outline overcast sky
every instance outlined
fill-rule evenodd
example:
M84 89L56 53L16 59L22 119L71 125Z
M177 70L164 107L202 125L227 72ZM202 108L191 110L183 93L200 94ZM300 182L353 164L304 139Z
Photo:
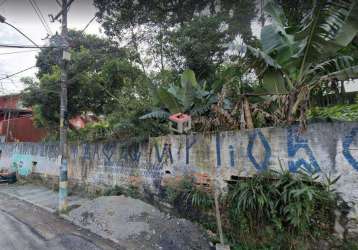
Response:
M39 45L43 45L48 44L48 40L43 40L47 35L46 31L28 0L0 0L0 15L4 16L8 22L14 25L27 35ZM0 47L0 79L5 76L35 65L36 61L35 57L38 52L31 49L9 49ZM82 30L95 14L95 8L92 0L75 0L69 11L68 18L68 28L73 29ZM51 23L47 14L56 14L61 10L55 0L35 0L53 33L60 32L60 22ZM12 28L4 24L0 23L0 44L11 44L32 45L29 41ZM20 81L20 78L26 76L35 76L36 68L6 80L0 81L0 94L18 92L22 90L23 86ZM93 21L90 26L86 29L86 33L101 35L100 26L96 21ZM25 53L1 55L1 54L19 51L25 51Z

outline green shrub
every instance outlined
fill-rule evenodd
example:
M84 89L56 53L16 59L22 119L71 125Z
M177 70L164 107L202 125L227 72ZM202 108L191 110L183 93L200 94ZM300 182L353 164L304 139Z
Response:
M186 198L187 199L190 201L192 206L199 209L208 210L213 208L214 204L214 200L212 196L208 190L203 187L197 187L195 188L194 188L187 193Z
M358 104L340 104L329 107L314 107L310 109L308 114L308 118L312 119L313 118L326 120L330 120L351 121L358 121Z
M220 198L223 228L226 237L235 249L308 249L316 240L326 238L331 235L334 221L334 211L337 207L337 197L331 187L339 178L333 179L327 177L324 183L318 181L318 175L302 172L293 173L283 171L267 171L239 181L234 185L230 185L227 193ZM192 177L185 177L177 185L168 186L165 191L166 200L174 205L175 209L185 217L198 222L207 229L216 232L216 223L214 213L214 200L210 188L196 185Z
M257 246L261 246L269 241L274 245L279 246L283 244L291 247L295 249L301 244L296 240L302 238L307 243L312 240L330 233L333 226L334 216L333 212L337 205L337 197L332 191L330 187L337 179L328 182L324 184L318 183L318 176L309 174L304 172L300 172L293 174L288 171L277 172L269 171L254 176L244 181L240 181L235 185L231 187L226 197L226 204L229 212L226 226L226 230L229 238L233 241L237 240L242 241L255 239Z
M214 207L214 200L209 189L201 185L196 185L192 177L184 177L180 182L175 185L167 187L165 191L166 199L169 202L173 204L179 202L183 204L187 207L189 206L198 209L207 210Z
M353 240L348 240L350 241L344 241L342 246L341 249L344 250L358 250L358 242Z
M109 123L105 121L98 121L100 122L95 122L87 124L85 127L77 130L70 130L68 134L68 140L71 141L89 141L89 142L109 139L113 133L112 129Z
M110 188L104 191L103 195L106 196L117 196L124 195L125 193L125 192L124 188L117 185L116 185L112 188Z
M141 198L140 193L137 186L131 185L125 187L116 185L115 185L115 186L108 189L103 192L103 196L118 196L123 195L134 198Z
M138 187L133 185L129 185L126 189L125 191L125 195L133 198L139 198L141 197Z

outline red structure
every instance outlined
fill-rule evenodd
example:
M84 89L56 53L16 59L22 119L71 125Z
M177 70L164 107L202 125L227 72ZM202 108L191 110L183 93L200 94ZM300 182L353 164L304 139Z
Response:
M5 96L0 96L0 108L3 109L14 109L21 108L21 105L22 106L20 101L21 97L20 95L7 95ZM23 109L23 108L21 109L25 110L27 109Z
M20 94L16 94L12 95L0 96L0 135L1 141L6 142L37 142L41 140L46 137L47 133L46 129L37 128L34 126L32 118L32 109L23 107Z
M69 124L71 129L75 129L76 130L84 128L88 123L94 122L98 122L100 120L94 115L86 114L88 115L78 115L70 119L69 120Z
M178 113L176 114L171 114L173 115L169 116L170 124L170 128L172 131L182 134L180 133L188 132L191 128L191 116L182 113Z
M5 142L39 142L47 136L47 131L42 128L36 128L33 123L33 118L32 109L22 105L20 93L12 95L0 96L0 141ZM93 122L97 122L98 118L94 115L79 115L72 118L69 121L70 128L75 129L80 129L85 127L87 123Z

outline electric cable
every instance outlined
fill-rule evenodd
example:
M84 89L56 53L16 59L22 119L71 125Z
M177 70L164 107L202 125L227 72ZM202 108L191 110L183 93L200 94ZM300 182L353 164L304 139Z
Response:
M41 10L37 4L35 0L28 0L34 10L40 21L43 26L48 34L51 35L53 34L47 22L46 21L46 20L43 15Z
M11 27L17 31L21 34L26 38L33 44L37 47L39 47L34 41L25 34L19 29L13 25L5 21L2 22L4 23Z
M38 0L32 0L35 6L38 10L48 30L50 35L53 35L52 31L49 25L49 24L44 17L44 16L39 6L39 3L38 5L36 1Z
M36 49L49 48L59 48L61 47L51 46L36 46L28 45L12 44L0 44L0 49L1 47L8 48L32 48Z
M35 13L39 19L47 34L48 32L49 34L46 24L44 22L44 20L43 20L41 15L40 15L33 2L31 1L33 0L28 0L28 1L32 7L35 12Z
M18 51L10 52L0 53L0 55L6 55L15 54L26 53L38 51L39 50L37 50L33 49L35 50L30 50Z
M89 27L91 23L95 20L96 16L94 16L87 24L82 30L81 33L82 33Z
M33 66L32 66L22 70L9 75L6 75L6 77L0 78L0 81L11 78L12 77L19 74L29 70L36 67L35 65Z

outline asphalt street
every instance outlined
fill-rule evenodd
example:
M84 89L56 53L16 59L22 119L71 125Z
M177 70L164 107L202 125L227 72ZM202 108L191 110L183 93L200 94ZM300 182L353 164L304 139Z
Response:
M51 213L27 203L14 198L11 198L4 194L0 194L0 250L43 250L47 249L62 250L79 250L83 249L88 250L98 250L125 249L112 242L104 239L86 230L82 229Z

